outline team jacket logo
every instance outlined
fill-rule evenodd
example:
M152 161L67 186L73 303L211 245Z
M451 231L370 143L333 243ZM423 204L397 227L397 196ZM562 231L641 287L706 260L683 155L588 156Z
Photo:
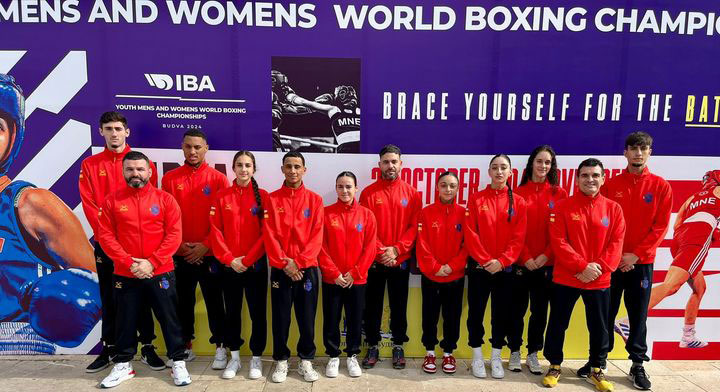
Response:
M401 203L403 207L407 207L408 203L408 200L407 199L403 199L402 198Z
M308 292L312 291L313 285L312 281L309 279L307 279L304 284L304 289L307 293Z
M552 200L550 200L548 204L549 209L554 209L555 205L555 202Z
M383 204L383 202L381 198L377 198L376 201L375 205L376 204Z
M184 184L177 184L176 187L177 190L184 190Z
M356 226L356 230L359 232L362 232L363 228L363 224L362 223L358 223Z
M272 281L271 286L273 288L280 288L279 282L277 281Z
M211 208L209 214L212 216L214 216L216 212L216 210L214 206L212 207Z
M309 208L307 208L303 210L303 214L305 218L310 218L311 212Z
M459 223L455 225L455 228L457 232L461 232L462 230L462 224Z
M549 217L549 221L551 222L555 222L555 214L553 213L551 213Z
M230 203L226 203L224 209L227 210L232 210L232 205Z
M194 75L175 75L175 78L167 74L144 74L150 86L167 91L173 89L177 91L201 91L208 90L214 92L216 91L212 82L209 76L203 75L199 77Z
M165 290L167 290L170 286L169 281L165 278L163 278L159 283L159 287Z
M339 226L339 221L336 219L332 219L331 222L331 227L339 227L340 225Z
M128 210L128 209L127 205L120 205L119 210L121 212L127 212Z
M571 213L571 219L574 221L580 221L581 219L581 215L578 213Z
M115 288L118 289L122 289L122 282L115 282Z
M438 222L436 221L434 221L432 225L432 228L436 228L439 229L439 227L440 227Z
M159 215L160 211L160 209L158 205L152 205L150 208L150 210L151 214L155 216Z
M623 193L622 191L618 191L615 193L615 197L617 198L621 198L623 197Z
M277 212L279 213L283 213L285 212L283 207L278 207Z
M250 211L253 216L257 216L260 211L260 210L257 206L253 206L250 210Z
M79 179L82 180L84 179L84 176L82 170L81 170L79 174Z
M610 221L608 217L606 216L602 218L601 222L603 226L608 227L610 223Z
M487 205L483 205L480 207L480 211L489 211L489 207Z
M417 225L418 231L422 231L422 223L418 223L418 227Z
M99 175L100 176L107 176L107 172L105 170L101 169L100 168Z
M653 201L654 197L652 193L648 193L643 196L643 200L647 203L651 203Z
M209 185L207 184L203 187L202 191L204 195L209 196L211 193L211 189Z

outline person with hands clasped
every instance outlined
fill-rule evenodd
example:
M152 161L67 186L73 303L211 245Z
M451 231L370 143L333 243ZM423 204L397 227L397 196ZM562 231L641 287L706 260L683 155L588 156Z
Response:
M567 198L567 192L559 184L556 156L554 150L549 145L542 145L534 149L530 155L519 186L515 192L526 200L527 208L527 233L524 246L519 259L515 265L512 280L512 308L509 324L508 343L511 353L507 368L512 371L521 371L521 359L520 350L524 326L524 318L530 304L530 315L528 325L528 333L526 365L532 374L543 374L538 358L538 353L543 347L543 340L547 322L548 308L552 286L553 256L549 234L549 216L559 201Z
M506 343L511 293L510 277L512 272L512 265L519 257L525 241L527 219L526 206L524 199L514 193L508 185L512 172L510 157L501 153L491 159L488 171L491 182L485 189L471 195L468 202L464 232L464 241L470 256L467 269L468 281L468 320L469 344L473 349L472 374L480 378L486 377L482 348L484 334L483 319L490 294L492 294L491 311L492 345L491 366L492 378L504 378L504 372L501 356L501 349Z
M311 362L315 355L314 328L318 297L318 258L323 242L323 220L324 214L322 197L304 187L303 178L307 170L304 157L301 153L293 151L284 154L282 168L285 180L281 188L271 193L264 221L265 225L263 233L265 246L271 268L270 276L271 288L273 349L273 358L277 363L271 378L273 382L284 382L287 376L290 351L287 345L293 305L300 334L297 351L301 361L297 372L308 382L316 381L319 377Z
M244 343L241 337L243 294L247 297L248 308L252 323L252 331L249 344L253 355L250 361L248 379L259 379L262 375L262 366L261 357L266 345L267 325L266 315L268 270L263 239L263 210L269 203L269 194L259 187L253 176L256 170L255 156L249 151L239 151L234 157L232 165L236 178L231 187L219 191L214 199L209 213L211 226L210 236L213 253L223 265L222 276L222 289L225 307L225 345L230 350L231 356L221 378L232 379L241 367L238 348Z
M377 227L374 215L370 210L360 205L355 199L357 188L357 178L352 172L344 171L336 178L336 190L338 201L324 209L324 230L322 251L318 257L323 279L323 338L327 354L330 358L326 370L326 377L338 377L340 346L340 331L338 326L341 320L343 307L345 310L347 367L350 377L358 377L363 373L356 357L360 353L362 317L365 305L366 286L368 270L376 255L376 243Z
M465 208L456 204L456 198L458 191L458 179L455 173L446 171L437 178L438 197L434 203L424 208L419 216L417 251L418 265L422 273L421 281L422 301L422 342L427 351L422 369L429 374L437 371L436 358L434 350L438 343L437 326L441 310L443 317L443 339L439 343L443 350L442 371L449 374L456 372L456 361L452 354L457 347L460 331L460 320L462 311L465 275L465 269L468 259L468 254L463 244L463 226L465 218Z
M564 339L575 304L579 298L583 300L590 339L589 362L591 369L587 379L600 391L613 391L613 385L606 379L602 369L606 367L608 348L608 315L610 303L610 284L612 272L616 270L621 258L625 233L625 223L621 206L599 194L605 179L603 163L592 157L580 163L577 172L579 191L559 204L556 210L550 214L550 234L552 248L555 255L555 264L553 274L554 287L552 293L550 314L546 336L546 343L543 354L550 363L550 367L542 382L545 387L556 387L561 371Z

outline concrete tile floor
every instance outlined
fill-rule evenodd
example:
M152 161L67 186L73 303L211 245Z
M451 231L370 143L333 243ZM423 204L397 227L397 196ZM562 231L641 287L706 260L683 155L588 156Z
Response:
M352 392L359 391L407 392L424 391L452 392L467 391L506 391L519 392L544 390L540 383L542 376L531 375L524 367L521 373L506 371L505 378L501 380L474 378L470 371L470 360L457 360L458 370L453 376L440 373L433 375L426 374L421 370L422 359L408 359L407 369L394 371L389 360L383 360L374 369L367 371L360 378L350 378L347 374L345 361L341 359L340 376L334 379L324 378L325 357L317 358L314 363L322 378L314 383L307 383L296 372L298 363L296 358L290 361L290 372L284 384L271 383L268 379L273 369L273 362L267 357L263 362L263 377L258 380L247 380L247 369L249 358L242 357L242 368L234 380L224 380L220 378L221 371L210 369L212 357L199 357L188 365L193 380L192 384L179 390L190 392L240 391L244 392L267 391L317 392L324 391ZM0 357L0 391L46 392L85 391L96 390L100 381L109 373L109 369L95 374L84 373L84 369L93 360L92 356L31 356L27 357L7 356ZM720 390L720 361L651 361L646 367L655 391L679 391L684 392ZM113 389L119 392L148 392L177 391L170 377L170 370L154 371L136 360L132 365L137 373L136 377ZM563 365L563 375L556 391L594 391L593 386L573 375L585 361L566 361ZM634 391L633 387L626 377L631 364L628 360L611 360L608 365L608 379L614 383L616 391Z

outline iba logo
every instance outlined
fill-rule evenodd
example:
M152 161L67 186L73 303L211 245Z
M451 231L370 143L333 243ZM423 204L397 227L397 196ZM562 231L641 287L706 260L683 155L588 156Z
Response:
M203 91L207 90L212 92L216 91L212 82L209 76L203 75L199 77L194 75L177 75L173 78L171 75L165 74L143 74L150 85L151 86L163 90L189 91L193 92L198 91Z

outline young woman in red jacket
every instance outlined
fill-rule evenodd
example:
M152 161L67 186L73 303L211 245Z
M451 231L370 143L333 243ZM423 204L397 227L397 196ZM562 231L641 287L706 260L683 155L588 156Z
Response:
M327 353L330 358L326 368L326 376L331 378L338 377L340 346L340 334L339 325L344 307L345 311L347 366L350 377L359 377L363 373L356 357L360 353L362 317L365 305L367 274L376 254L376 246L377 224L373 213L354 199L357 189L357 178L352 172L344 171L336 179L336 192L339 199L335 204L325 207L323 244L318 260L322 274L323 306L323 338Z
M543 348L543 339L547 322L548 308L552 286L553 254L550 243L549 230L549 216L559 201L568 197L567 192L559 186L556 155L552 147L544 144L534 149L530 155L519 186L515 192L524 198L527 205L527 232L532 234L527 236L519 259L515 265L512 287L512 310L509 323L508 345L511 352L508 369L512 371L521 371L521 361L520 350L524 325L524 319L529 303L530 307L530 316L528 324L528 336L526 365L532 374L543 374L536 354Z
M259 188L253 176L256 170L254 155L248 151L238 151L233 160L233 170L237 177L231 187L223 189L217 193L210 211L211 231L210 237L213 253L224 266L222 277L222 288L226 309L225 334L226 344L231 353L231 358L221 376L226 379L233 378L240 368L239 349L243 342L241 335L243 294L247 295L247 301L252 324L250 347L253 355L249 365L249 379L256 379L262 376L261 356L265 348L267 328L266 311L268 271L262 233L263 207L268 205L268 192Z
M483 319L489 297L492 293L491 312L492 336L490 340L492 345L491 368L493 378L504 378L504 372L501 355L508 329L507 323L510 309L512 264L519 259L524 243L526 231L526 208L524 198L514 194L508 185L508 181L512 174L511 162L508 156L501 154L491 158L488 173L492 181L485 189L471 195L468 202L464 232L464 240L471 259L468 263L468 320L469 344L473 349L472 374L480 378L486 377L482 347L484 335Z
M423 371L434 374L437 370L434 348L438 344L437 327L441 310L443 317L443 340L438 343L443 350L442 371L449 374L456 373L456 362L452 354L459 340L465 277L465 269L469 255L463 245L463 234L462 229L465 219L465 208L455 203L459 182L455 173L447 171L439 176L437 182L438 197L435 202L422 210L418 222L417 262L422 274L421 280L422 300L422 342L427 351L423 365Z

